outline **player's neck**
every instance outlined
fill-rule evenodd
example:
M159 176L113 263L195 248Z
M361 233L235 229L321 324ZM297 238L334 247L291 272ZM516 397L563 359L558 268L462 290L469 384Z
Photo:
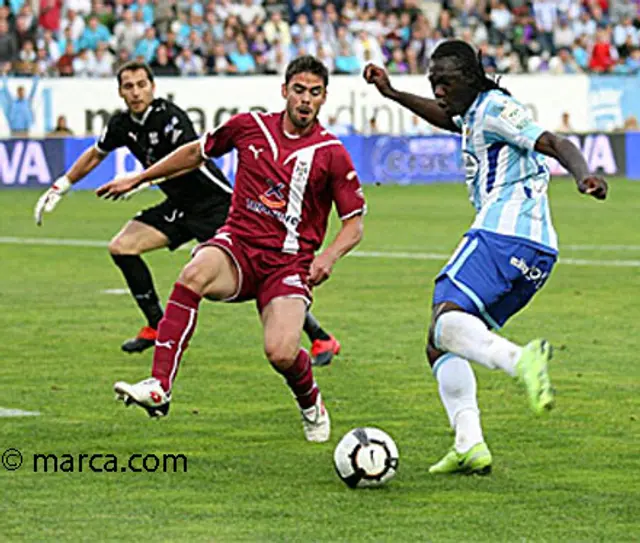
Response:
M282 122L281 126L284 133L287 137L294 139L302 137L310 133L315 127L316 121L308 126L303 128L299 128L294 124L286 113L282 116Z

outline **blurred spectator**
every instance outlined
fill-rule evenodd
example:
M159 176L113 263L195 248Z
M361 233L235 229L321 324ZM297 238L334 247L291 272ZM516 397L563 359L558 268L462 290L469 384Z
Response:
M362 135L367 136L374 136L380 133L378 128L376 118L374 114L369 120L362 132Z
M45 30L58 31L60 27L61 17L61 11L63 3L62 0L39 0L39 26Z
M73 75L77 77L88 77L91 75L90 70L91 58L94 54L88 49L81 49L72 61Z
M56 75L55 70L55 64L48 54L46 49L43 47L36 49L35 69L34 73L38 73L42 75L52 76Z
M569 20L565 15L561 15L558 20L558 24L553 31L553 36L554 46L556 49L561 48L569 48L575 40L576 35L573 29L569 24Z
M167 32L166 39L162 43L167 49L167 54L169 59L175 61L182 49L177 42L177 36L175 32L170 30Z
M80 49L89 49L93 51L97 50L98 43L104 41L108 42L111 41L112 37L108 29L103 25L99 23L98 19L95 15L89 16L88 24L85 28L79 41L79 45Z
M237 43L237 51L230 53L229 58L235 67L238 74L247 74L256 72L256 64L254 58L250 53L245 38L238 38Z
M631 73L636 73L640 72L640 48L634 48L630 53L629 57L625 60L630 68Z
M5 19L0 19L0 63L4 65L13 61L17 58L18 52L18 43L15 34L10 31L8 21Z
M66 16L61 20L60 30L63 31L69 26L71 30L71 38L74 40L79 40L83 33L85 29L85 23L82 17L78 16L76 12L67 5L67 9Z
M405 54L401 48L393 49L391 62L388 63L387 68L390 74L405 74L409 73L409 67L405 60Z
M637 28L633 24L633 20L631 17L627 17L614 27L613 42L619 51L626 46L637 47L639 44L639 33Z
M68 42L61 57L58 60L56 65L58 73L62 77L74 75L73 66L73 61L75 57L75 50L73 44L70 42Z
M574 33L576 37L580 37L584 35L592 39L595 35L597 30L597 24L595 20L591 18L589 11L585 9L583 9L580 16L578 20L574 22L573 27Z
M108 49L106 42L100 42L94 55L89 60L89 75L93 77L111 77L114 73L113 67L115 59Z
M638 14L638 5L636 0L611 0L609 11L613 21L621 21L627 18L635 18Z
M554 53L553 30L557 23L558 13L556 0L534 0L533 5L536 27L538 34L538 40L542 49L551 53Z
M154 60L149 64L156 76L176 76L180 73L174 61L170 58L169 58L167 46L161 43L156 50L156 55Z
M58 49L62 51L66 50L68 45L71 45L72 49L74 53L80 50L79 44L79 40L73 39L72 35L72 31L71 27L66 27L63 32L63 36L58 42Z
M130 5L131 10L134 14L138 11L142 12L141 13L141 18L146 26L150 26L154 24L154 7L146 0L137 0Z
M261 4L253 1L255 0L242 0L242 3L236 7L235 12L242 24L247 25L256 22L259 24L264 20L266 16L265 11Z
M589 68L595 72L606 72L612 67L615 61L614 56L614 51L610 42L607 31L603 29L597 32L597 41L593 46L589 63Z
M1 95L2 108L6 119L13 137L27 137L34 121L32 109L32 102L38 86L39 80L38 75L33 79L29 95L27 98L25 87L21 85L17 88L17 93L15 99L12 95L8 87L8 79L7 75L11 67L7 62L2 69L3 79L3 86Z
M125 48L132 51L134 50L138 41L142 38L145 29L144 24L135 22L133 12L129 9L125 9L122 15L122 20L116 24L113 31L114 35L113 42L116 49Z
M36 71L36 59L37 57L34 45L32 41L26 41L18 54L18 58L14 66L14 70L17 75L33 75Z
M343 44L335 58L335 69L337 74L355 74L359 72L361 67L357 57L352 52L348 44Z
M493 45L504 42L507 38L507 34L512 21L512 14L507 7L505 3L498 0L491 0L490 23L491 21L490 40Z
M202 75L204 72L204 64L202 58L196 55L194 55L190 49L183 49L182 51L175 61L181 76L193 76Z
M563 112L561 116L561 121L558 127L557 127L556 131L560 133L573 133L574 131L570 121L570 114L567 112Z
M71 10L82 15L89 15L91 12L91 0L65 0L65 6L67 10Z
M456 36L477 46L482 51L485 70L491 74L517 73L523 70L557 73L596 72L635 73L639 70L637 49L640 45L640 0L339 0L127 0L10 0L11 9L0 5L0 62L12 61L15 73L32 74L37 64L46 74L60 72L70 76L74 63L66 44L72 43L79 75L104 75L132 56L154 64L160 44L166 45L158 64L160 72L196 74L247 73L281 73L285 64L296 56L307 53L319 56L333 73L357 73L367 61L385 65L394 73L426 73L430 56L441 40ZM97 52L101 42L107 42L109 51ZM101 68L87 68L89 60Z
M583 37L576 40L573 46L572 50L572 54L574 59L576 63L582 70L586 70L588 68L589 60L589 55L586 48L585 43L586 38Z
M144 38L139 41L133 53L134 57L142 57L147 64L151 63L155 56L156 51L160 43L156 36L156 32L155 28L150 26L145 31Z
M49 58L55 63L57 62L61 55L61 51L58 45L53 36L53 32L47 30L43 34L43 38L37 42L37 47L45 49Z
M62 137L69 136L73 135L73 133L68 126L67 120L64 115L58 116L55 128L47 134L47 137Z
M582 69L571 54L570 50L566 48L558 49L557 55L550 60L549 67L551 73L558 74L572 74L581 73Z
M624 131L631 131L636 132L640 131L640 126L636 117L632 115L632 116L627 117L624 122L624 124L622 128Z

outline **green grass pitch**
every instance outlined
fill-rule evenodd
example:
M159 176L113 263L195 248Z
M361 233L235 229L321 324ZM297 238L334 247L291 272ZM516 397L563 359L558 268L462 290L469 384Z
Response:
M14 243L7 239L40 237L107 241L138 209L159 201L160 194L149 192L125 203L102 202L86 191L69 194L40 229L33 225L32 208L39 194L30 190L0 192L0 408L41 412L37 417L0 418L0 450L20 449L25 464L16 472L0 468L0 541L399 541L632 541L640 537L640 184L614 178L609 200L603 204L579 195L571 183L556 179L551 188L552 208L564 259L532 304L505 326L504 335L522 344L535 337L547 337L557 348L550 374L558 391L557 410L539 421L528 412L524 393L506 375L476 367L485 435L496 459L491 477L431 477L426 468L444 454L453 441L423 351L433 277L473 218L463 185L365 187L369 208L361 250L378 256L347 257L339 263L330 281L315 291L314 313L343 342L343 352L332 366L315 371L333 421L332 441L322 445L305 443L297 409L285 385L264 359L255 306L203 303L196 332L175 385L171 416L154 422L141 409L124 409L114 401L111 386L117 380L137 381L149 375L152 353L126 357L118 347L143 324L131 298L102 292L126 287L105 248ZM345 431L360 425L376 425L392 435L400 448L399 475L386 487L376 491L350 490L337 479L332 466L332 450ZM132 454L181 453L189 459L187 473L91 473L33 473L32 454L116 454L120 462ZM160 251L147 256L163 300L190 253Z

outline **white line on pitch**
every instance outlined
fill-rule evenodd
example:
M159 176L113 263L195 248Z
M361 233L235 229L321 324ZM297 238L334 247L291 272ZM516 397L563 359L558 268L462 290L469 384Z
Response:
M0 244L16 244L62 246L91 247L106 247L109 242L96 240L63 239L55 238L32 238L10 237L0 237ZM365 258L402 259L433 261L446 261L450 255L446 253L439 253L372 251L356 251L350 256ZM559 262L566 265L610 267L640 267L640 260L613 260L561 258ZM633 248L638 246L613 245L593 246L588 247L629 247ZM585 247L579 245L569 246L570 247Z
M0 418L17 417L35 416L39 416L41 412L23 411L25 410L16 409L0 408Z

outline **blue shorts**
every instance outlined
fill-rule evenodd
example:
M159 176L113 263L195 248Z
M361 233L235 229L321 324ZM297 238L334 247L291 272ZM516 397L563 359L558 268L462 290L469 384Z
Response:
M453 302L468 312L482 318L492 329L500 328L513 315L525 306L539 289L544 285L557 259L557 252L553 249L525 239L481 230L470 230L464 237L454 254L436 278L433 299L434 305L446 302Z

